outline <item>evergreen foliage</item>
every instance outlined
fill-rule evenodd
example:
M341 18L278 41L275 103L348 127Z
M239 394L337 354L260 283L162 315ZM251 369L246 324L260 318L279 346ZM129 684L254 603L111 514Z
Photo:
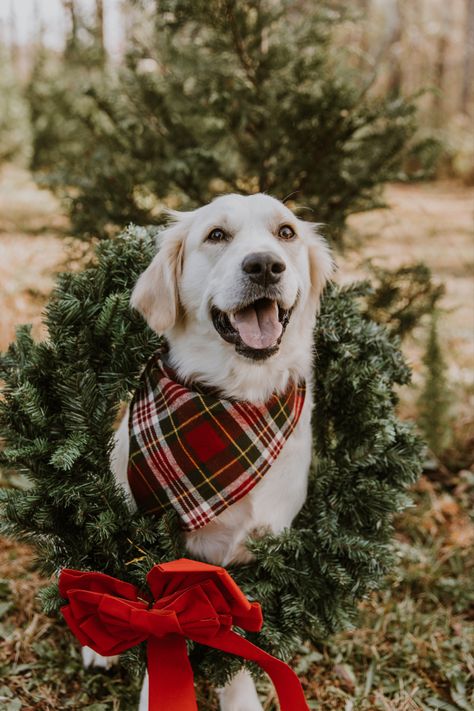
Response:
M22 93L22 88L17 79L6 48L0 43L0 164L13 160L25 163L29 160L29 146L30 130L28 118L28 108Z
M88 95L89 87L96 82L106 81L107 69L97 61L95 53L91 47L76 43L65 54L63 61L59 62L56 56L42 46L38 49L33 68L25 92L26 103L29 110L29 119L31 127L31 150L30 167L39 183L55 190L63 196L67 196L69 181L64 171L67 165L73 165L83 159L84 151L89 139L88 118L93 111L93 103Z
M452 434L450 426L451 419L450 412L452 401L452 394L449 387L447 376L447 368L438 335L438 313L434 312L431 317L425 353L423 359L425 374L424 385L418 401L419 412L418 423L430 448L435 454L440 455L450 443Z
M343 18L331 2L297 2L293 0L126 0L130 22L127 61L115 75L110 69L101 76L90 80L87 88L66 70L64 84L44 86L53 93L36 102L49 130L50 156L43 150L41 166L51 186L67 192L74 229L79 236L102 235L117 225L159 223L162 204L183 209L203 204L219 193L266 191L281 199L290 196L313 212L316 220L327 223L330 238L341 241L346 216L381 204L380 188L386 181L407 179L402 165L415 165L416 176L433 155L433 140L416 141L416 112L414 100L397 97L368 98L363 78L344 69L331 44L331 31ZM63 134L80 136L81 158L77 160L76 142L64 139Z
M402 339L411 333L422 321L424 316L432 316L439 301L445 292L444 285L434 282L431 271L425 263L416 263L400 267L393 270L387 269L373 263L369 263L372 290L366 301L366 312L369 317L378 323L385 325L391 334Z
M92 112L87 90L95 82L107 82L107 71L103 32L103 3L95 2L96 11L92 17L77 2L64 2L64 11L69 15L64 50L61 57L43 44L43 28L39 26L33 66L26 89L25 96L29 108L32 137L30 168L36 173L37 180L62 192L70 183L60 168L68 163L72 164L81 159L86 145L87 127L87 116Z
M140 371L160 340L129 307L129 293L139 273L147 266L154 252L154 229L131 228L117 238L100 243L96 261L82 272L60 276L45 316L49 339L35 343L27 327L19 328L17 339L0 360L0 378L5 381L0 406L0 434L5 443L0 463L26 472L30 485L25 490L2 490L2 531L35 545L39 564L44 573L55 576L62 567L98 570L143 586L146 573L155 562L171 560L184 554L182 535L172 512L159 519L129 512L124 494L114 481L109 466L113 427L121 403L127 400L138 381ZM406 506L406 488L420 472L420 442L409 426L396 419L394 385L408 383L409 373L399 349L384 329L362 315L359 301L368 294L365 285L327 289L316 331L314 441L316 455L310 479L308 499L293 528L279 535L265 535L248 543L256 556L252 563L228 569L245 592L262 603L266 623L256 642L278 656L289 657L303 640L320 638L354 620L356 600L378 585L392 560L390 544L392 515ZM243 662L206 648L195 648L191 654L196 672L219 685ZM42 593L45 610L56 613L60 603L55 583ZM130 663L136 664L138 652L128 654Z

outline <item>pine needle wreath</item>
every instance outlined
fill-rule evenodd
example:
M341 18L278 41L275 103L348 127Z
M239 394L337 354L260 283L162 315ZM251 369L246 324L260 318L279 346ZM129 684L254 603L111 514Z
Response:
M123 492L116 484L109 467L113 427L121 404L131 396L142 367L160 343L158 338L129 307L130 290L155 253L155 235L152 229L130 228L117 238L100 244L95 261L80 273L61 274L45 315L49 339L34 343L28 327L19 328L16 341L0 359L0 377L4 383L0 405L1 465L24 472L30 484L23 490L2 490L2 532L35 545L42 572L54 576L64 567L101 571L142 586L153 563L172 560L185 554L182 535L173 513L159 520L130 512ZM419 475L421 444L410 427L396 418L394 386L409 382L409 371L398 348L385 329L363 316L358 302L369 292L366 283L343 288L330 287L326 292L315 335L315 392L314 433L315 455L307 500L292 529L248 542L255 557L253 563L228 569L246 594L262 603L265 621L263 632L254 636L258 645L282 658L289 658L303 641L320 639L354 620L356 601L379 585L392 560L390 541L392 516L407 504L406 487ZM244 661L198 646L191 652L195 672L218 684L223 683ZM43 608L52 615L61 605L56 583L42 591ZM129 653L129 662L139 661L139 654Z

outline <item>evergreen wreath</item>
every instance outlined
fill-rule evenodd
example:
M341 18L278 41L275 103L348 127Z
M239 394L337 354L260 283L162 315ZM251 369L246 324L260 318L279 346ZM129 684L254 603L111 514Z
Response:
M129 306L129 294L139 274L147 267L155 251L156 229L129 227L120 237L100 243L95 260L81 272L61 274L45 314L48 339L35 343L27 326L19 327L16 341L0 359L0 377L4 383L0 407L0 435L5 440L0 465L24 472L30 484L23 490L2 490L2 532L34 545L42 573L56 576L62 567L99 571L142 586L153 563L169 561L185 555L183 537L174 511L158 519L130 512L122 489L116 484L109 467L113 428L120 408L134 390L142 368L161 341ZM311 470L308 497L291 530L249 541L254 562L228 569L244 593L262 604L265 623L261 633L251 636L260 647L286 660L304 640L318 640L353 621L357 600L379 585L393 558L390 542L393 514L403 509L408 500L405 488L418 477L421 466L421 443L409 425L396 419L394 386L409 382L409 371L397 344L385 329L364 316L359 301L370 292L367 283L340 288L332 286L326 290L315 334L315 396L314 429L315 459ZM196 674L220 685L244 663L241 659L196 645L190 655ZM55 582L41 592L45 612L57 613L61 602ZM140 659L139 651L127 652L130 664Z

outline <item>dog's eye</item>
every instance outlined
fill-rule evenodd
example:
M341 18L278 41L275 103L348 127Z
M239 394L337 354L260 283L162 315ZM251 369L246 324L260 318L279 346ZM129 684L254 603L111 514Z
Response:
M295 236L295 231L288 225L284 225L279 228L278 236L282 239L287 241L293 239Z
M224 241L228 238L227 234L223 229L219 228L214 228L208 235L206 239L206 241L215 242L220 242Z

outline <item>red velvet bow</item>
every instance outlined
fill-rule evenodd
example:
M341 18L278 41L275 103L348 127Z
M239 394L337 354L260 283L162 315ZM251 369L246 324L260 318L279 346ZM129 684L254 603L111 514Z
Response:
M61 609L68 625L82 645L87 645L100 654L106 656L118 654L146 640L149 677L149 711L197 711L192 669L187 655L186 638L202 644L234 654L257 663L268 673L275 685L282 711L309 711L298 677L287 665L254 645L230 629L234 624L248 631L260 631L263 622L260 604L255 602L250 603L224 568L186 559L180 559L172 562L154 566L148 574L147 581L154 600L143 598L135 586L101 573L85 572L64 569L60 574L59 589L62 596L70 602Z

